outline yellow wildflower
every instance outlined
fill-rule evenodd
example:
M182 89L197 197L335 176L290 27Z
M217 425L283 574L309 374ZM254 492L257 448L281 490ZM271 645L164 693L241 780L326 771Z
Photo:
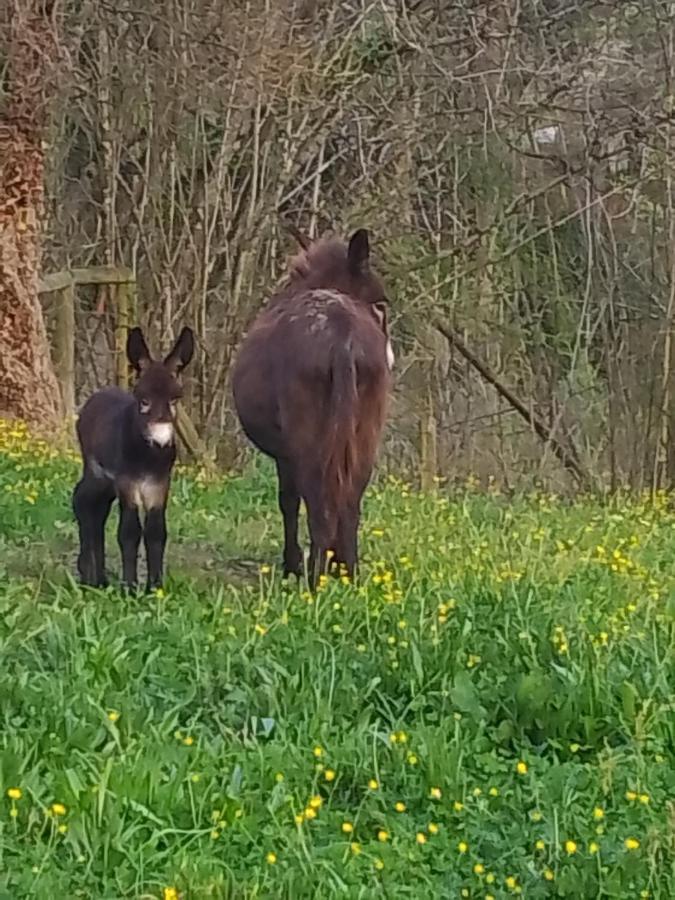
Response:
M266 862L271 865L275 865L277 861L277 857L275 853L271 851L267 853L266 858Z
M596 854L599 850L599 846L597 842L593 841L591 841L588 848L590 853L592 854Z
M460 854L464 854L467 853L469 848L467 843L464 841L460 841L458 844L458 850Z
M14 787L16 788L9 788L7 791L7 796L13 800L17 800L21 799L22 795L22 789Z
M548 881L553 881L555 876L553 871L549 868L547 868L544 872L544 878Z
M377 832L377 838L379 842L386 843L389 839L389 834L386 830L382 829Z
M335 779L336 775L335 771L331 769L327 769L324 774L325 780L329 782L331 782Z
M640 846L640 841L632 837L628 837L630 838L625 839L624 844L625 848L630 851L637 850Z
M379 789L379 784L377 780L373 778L371 779L370 779L368 783L368 787L371 791L375 791Z
M519 775L526 775L528 771L528 767L526 762L521 760L517 762L516 766L516 770Z
M594 819L599 820L603 819L605 815L604 810L600 807L596 806L593 811L593 815Z
M55 803L50 807L53 814L57 816L61 816L66 814L66 808L63 804L59 803Z
M427 839L426 835L422 832L418 832L416 835L416 842L421 845L426 843Z
M398 801L395 805L395 809L398 813L402 813L406 811L406 806L404 802Z
M356 842L352 842L350 845L350 849L353 854L357 855L361 853L361 847L360 843Z
M347 834L351 834L353 831L353 824L349 822L343 822L341 828L343 833Z
M478 863L474 864L473 869L474 874L479 875L483 875L485 871L485 866L481 863Z
M576 842L572 840L567 840L564 845L565 850L568 855L572 855L577 852L578 846Z
M430 790L430 797L436 800L440 800L442 795L441 789L437 787L432 787Z
M439 826L435 823L431 822L428 826L428 830L430 834L434 835L438 834L439 830Z

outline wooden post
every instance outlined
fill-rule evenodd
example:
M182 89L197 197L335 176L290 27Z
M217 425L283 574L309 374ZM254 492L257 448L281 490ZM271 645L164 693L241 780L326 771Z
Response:
M114 291L115 303L115 376L116 384L120 387L126 389L129 383L129 377L126 347L129 323L129 283L119 283Z
M72 280L56 292L56 317L54 357L55 369L60 388L64 412L67 420L71 421L75 414L75 292Z
M436 485L435 478L437 474L437 436L436 421L433 406L433 398L429 390L426 404L420 418L420 485L423 491L432 491Z

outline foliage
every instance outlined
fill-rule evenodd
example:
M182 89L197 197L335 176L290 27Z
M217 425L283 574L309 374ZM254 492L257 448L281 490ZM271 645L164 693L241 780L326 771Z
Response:
M339 896L442 897L672 897L675 889L671 868L674 774L672 696L675 518L667 497L567 502L545 493L507 497L477 491L474 481L425 496L390 478L367 493L363 538L365 562L359 587L331 579L314 600L300 588L280 584L275 566L280 536L270 471L214 480L184 469L176 477L169 516L171 576L164 591L152 596L126 597L116 589L82 591L70 577L76 539L68 502L78 463L30 437L22 427L0 422L0 860L0 893L10 897L176 897L317 897ZM109 568L117 567L117 550L110 540Z

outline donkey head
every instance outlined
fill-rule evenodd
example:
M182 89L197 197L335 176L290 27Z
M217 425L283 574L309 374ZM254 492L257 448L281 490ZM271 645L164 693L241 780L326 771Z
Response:
M367 229L357 229L346 243L336 237L311 241L293 226L287 225L288 229L293 235L301 247L301 252L291 260L290 273L291 282L307 288L318 288L338 290L367 305L388 303L383 283L370 267L370 248L369 235Z
M140 328L136 327L129 332L127 343L127 355L130 363L139 376L133 390L137 405L136 410L137 419L144 437L151 443L166 446L173 442L177 402L182 394L182 388L177 379L178 374L189 364L194 352L194 338L192 330L187 327L183 328L173 348L163 361L153 361Z

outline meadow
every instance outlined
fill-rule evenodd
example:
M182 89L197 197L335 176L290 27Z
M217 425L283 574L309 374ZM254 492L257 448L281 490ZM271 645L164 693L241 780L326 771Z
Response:
M134 597L115 589L83 590L74 581L75 529L68 502L80 468L76 458L31 437L21 425L0 423L0 898L373 898L672 898L675 894L675 707L673 689L675 597L675 511L668 495L570 500L539 493L506 497L470 482L422 495L394 478L382 477L365 495L360 583L331 578L313 599L301 586L279 581L280 523L270 467L261 463L244 475L215 477L182 467L175 478L169 513L168 581L162 592ZM108 537L108 569L119 572L113 513Z

